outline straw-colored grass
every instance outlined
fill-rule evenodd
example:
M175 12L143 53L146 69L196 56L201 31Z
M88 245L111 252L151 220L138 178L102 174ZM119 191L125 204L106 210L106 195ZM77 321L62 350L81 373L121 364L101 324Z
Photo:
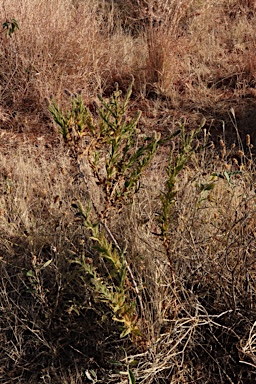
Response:
M256 249L255 142L255 78L256 74L255 45L255 1L223 0L219 1L179 0L114 1L98 0L3 0L0 5L0 337L0 382L5 383L105 383L186 384L253 383L256 377L255 319L256 285L255 253ZM90 118L84 120L80 148L61 136L50 112L52 101L63 111L69 111L71 94L79 95ZM100 103L109 107L117 82L124 95L134 77L133 92L127 99L128 104L117 117L98 110ZM151 161L141 164L140 150L151 143L146 137L156 141L157 151L149 147ZM81 122L67 119L65 123L72 135ZM89 132L89 120L93 121L94 129ZM125 129L134 120L134 130Z

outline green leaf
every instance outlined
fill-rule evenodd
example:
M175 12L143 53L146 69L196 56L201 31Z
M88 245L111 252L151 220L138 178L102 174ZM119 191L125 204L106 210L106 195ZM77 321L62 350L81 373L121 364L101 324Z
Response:
M87 370L86 369L85 374L88 380L93 381L91 382L95 382L95 379L97 382L97 375L95 371L93 370Z
M231 175L226 171L224 171L224 175L226 178L229 183L230 181L230 177Z
M132 331L131 327L125 327L120 335L120 338L123 338L130 334ZM117 319L116 320L117 322Z
M129 365L133 367L137 367L139 363L139 360L131 360L133 361L129 362Z
M200 185L200 189L201 193L203 191L209 191L213 189L214 189L215 184L214 183L214 182L210 183L204 184L203 183Z
M136 380L134 375L132 371L132 370L129 369L128 372L129 384L136 384Z
M45 269L47 266L51 264L52 260L51 258L50 260L49 260L43 264L43 267L42 265L41 269Z

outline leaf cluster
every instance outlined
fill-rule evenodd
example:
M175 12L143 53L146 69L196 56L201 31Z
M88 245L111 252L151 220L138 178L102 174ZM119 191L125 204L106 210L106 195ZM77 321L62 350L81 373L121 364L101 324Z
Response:
M134 81L133 77L126 94L122 98L122 93L116 84L116 88L109 100L105 100L100 96L98 96L99 102L97 109L97 117L93 116L88 107L84 105L81 95L71 95L71 108L64 113L54 100L48 101L48 108L55 122L60 128L60 133L66 143L72 147L77 157L86 157L97 183L102 190L105 200L105 213L112 206L116 206L117 202L129 200L138 190L140 186L139 181L144 170L148 165L152 157L155 153L160 143L160 135L155 133L150 137L141 136L137 127L141 116L141 111L137 111L134 116L129 116L129 104L131 96ZM86 136L88 145L82 142L82 138Z
M112 242L108 240L103 231L99 230L99 224L94 224L90 222L89 215L89 210L85 210L81 203L77 203L77 208L84 221L84 227L89 231L93 246L94 251L101 257L101 259L108 263L107 274L100 273L94 260L88 258L83 254L81 258L78 258L74 261L81 266L83 271L89 279L90 284L98 300L107 304L113 315L114 320L122 324L122 332L120 337L124 337L131 333L139 333L136 323L137 318L135 314L135 308L134 303L129 301L127 296L126 287L128 279L127 274L127 265L125 257L125 252L120 252L117 248L113 246ZM81 278L83 278L83 274L81 274Z
M17 21L14 18L10 20L6 20L2 25L3 31L6 31L8 37L11 37L16 30L19 29L19 26Z

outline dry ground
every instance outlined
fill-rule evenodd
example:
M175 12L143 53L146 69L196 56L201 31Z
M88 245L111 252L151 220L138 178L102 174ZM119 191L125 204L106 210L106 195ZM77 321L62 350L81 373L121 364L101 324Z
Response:
M129 368L133 373L137 383L187 383L213 384L217 383L252 384L256 378L256 279L255 275L256 235L255 159L256 77L256 14L254 1L238 0L205 1L195 0L130 0L126 2L97 0L2 0L0 7L0 161L0 383L127 383ZM68 93L79 92L93 115L97 120L97 93L107 101L118 83L125 93L133 74L135 82L128 112L132 117L139 108L143 113L139 123L140 135L158 132L166 139L183 121L187 133L206 121L193 144L193 154L175 182L176 197L170 213L167 251L160 235L161 194L166 187L166 171L170 146L177 157L182 147L180 138L164 142L143 175L140 189L130 205L108 216L107 223L113 237L103 231L108 239L126 251L126 259L132 273L127 282L127 297L136 303L137 324L143 336L120 339L120 327L113 319L107 305L97 301L92 288L85 276L73 261L84 254L90 258L98 257L88 234L76 214L73 203L80 199L85 205L90 195L96 208L101 206L100 188L90 173L85 159L79 170L69 148L64 144L52 119L45 100L53 97L62 108L70 108ZM15 19L20 27L7 35Z

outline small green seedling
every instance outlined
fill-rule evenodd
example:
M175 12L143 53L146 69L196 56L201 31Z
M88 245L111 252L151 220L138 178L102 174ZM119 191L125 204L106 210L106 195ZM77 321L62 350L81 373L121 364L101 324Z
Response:
M19 30L19 26L17 21L14 18L10 20L6 20L2 25L3 31L6 31L8 37L11 37L18 28Z

